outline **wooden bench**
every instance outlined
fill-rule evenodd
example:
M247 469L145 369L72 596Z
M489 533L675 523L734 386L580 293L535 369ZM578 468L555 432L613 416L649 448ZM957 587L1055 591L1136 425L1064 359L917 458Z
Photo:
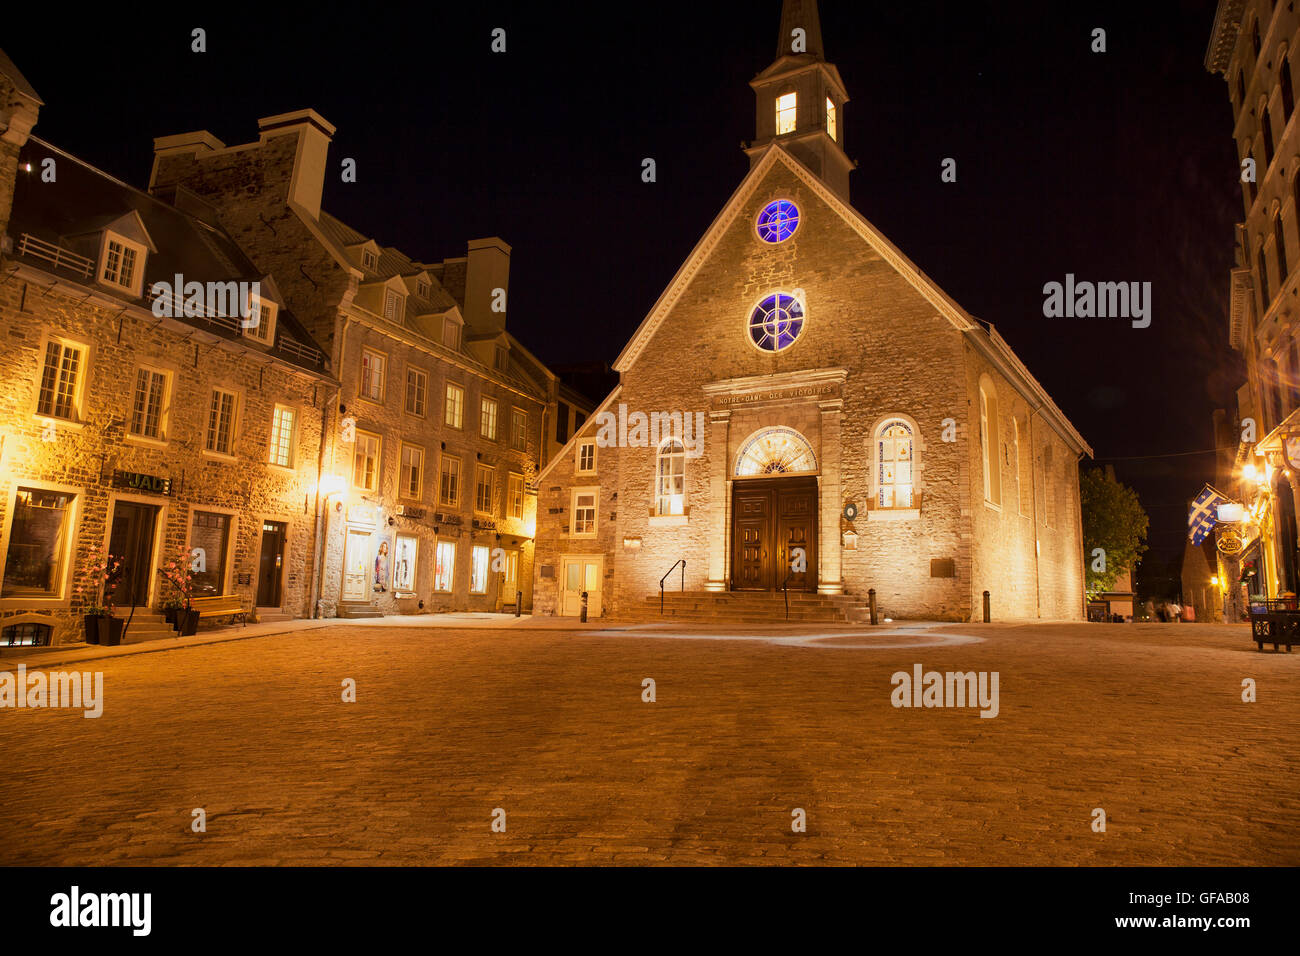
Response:
M199 619L210 617L238 617L245 627L247 613L243 606L239 597L234 595L222 596L204 597L192 599L190 603L191 609L198 612Z
M1294 599L1275 599L1250 602L1249 613L1253 639L1257 644L1258 650L1262 652L1266 643L1272 644L1274 652L1278 651L1280 645L1285 645L1289 654L1292 650L1292 646L1300 641L1300 610L1296 609Z

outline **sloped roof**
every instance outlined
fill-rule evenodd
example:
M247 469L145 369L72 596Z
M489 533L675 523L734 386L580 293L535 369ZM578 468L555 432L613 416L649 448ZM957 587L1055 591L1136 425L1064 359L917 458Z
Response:
M260 281L263 275L227 233L147 193L118 180L33 135L21 151L12 213L8 228L13 240L13 257L47 271L57 268L41 257L19 254L20 239L25 234L62 250L75 253L73 237L96 231L127 216L136 216L156 248L145 260L142 288L147 291L155 281L172 282L178 273L188 282ZM322 365L312 365L297 351L281 354L278 346L272 350L278 358L315 371L323 370L325 353L288 308L280 308L277 318L277 339L284 335L322 355ZM61 279L95 287L96 291L142 307L144 301L80 275L57 272ZM41 182L38 171L47 157L56 160L58 189ZM175 318L219 335L222 330L198 319ZM29 162L33 168L30 174L22 170ZM224 337L239 338L238 332Z
M15 90L33 100L39 105L45 105L31 85L4 51L0 48L0 75L6 76L13 83Z
M864 217L836 194L816 175L778 143L773 143L762 154L701 238L613 364L614 370L623 373L634 363L687 290L689 284L772 168L782 163L857 233L871 248L976 347L999 366L1011 383L1028 399L1035 400L1049 414L1062 437L1090 455L1091 448L1002 339L995 336L971 316Z

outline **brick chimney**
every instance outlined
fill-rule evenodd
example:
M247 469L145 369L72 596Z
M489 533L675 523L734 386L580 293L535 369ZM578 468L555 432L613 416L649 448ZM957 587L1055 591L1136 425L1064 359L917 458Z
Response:
M0 243L6 237L16 183L19 151L26 144L32 129L36 124L42 101L21 73L4 52L0 49Z
M500 238L491 237L469 241L468 246L464 308L464 316L467 328L474 334L502 332L506 325L511 247ZM494 311L494 303L498 310Z

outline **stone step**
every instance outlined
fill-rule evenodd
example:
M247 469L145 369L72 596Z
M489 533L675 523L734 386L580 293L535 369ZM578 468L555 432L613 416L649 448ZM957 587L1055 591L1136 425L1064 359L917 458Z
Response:
M379 609L369 605L350 606L341 604L337 615L342 618L355 619L380 618L385 614Z

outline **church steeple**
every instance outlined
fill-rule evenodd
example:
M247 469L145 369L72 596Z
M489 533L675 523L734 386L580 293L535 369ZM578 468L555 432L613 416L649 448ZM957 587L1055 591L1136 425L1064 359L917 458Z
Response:
M848 97L836 66L826 61L817 0L783 0L777 55L773 64L749 82L757 98L756 139L744 148L753 166L771 143L778 142L818 176L837 194L848 202L850 173L855 166L843 151L844 109Z

